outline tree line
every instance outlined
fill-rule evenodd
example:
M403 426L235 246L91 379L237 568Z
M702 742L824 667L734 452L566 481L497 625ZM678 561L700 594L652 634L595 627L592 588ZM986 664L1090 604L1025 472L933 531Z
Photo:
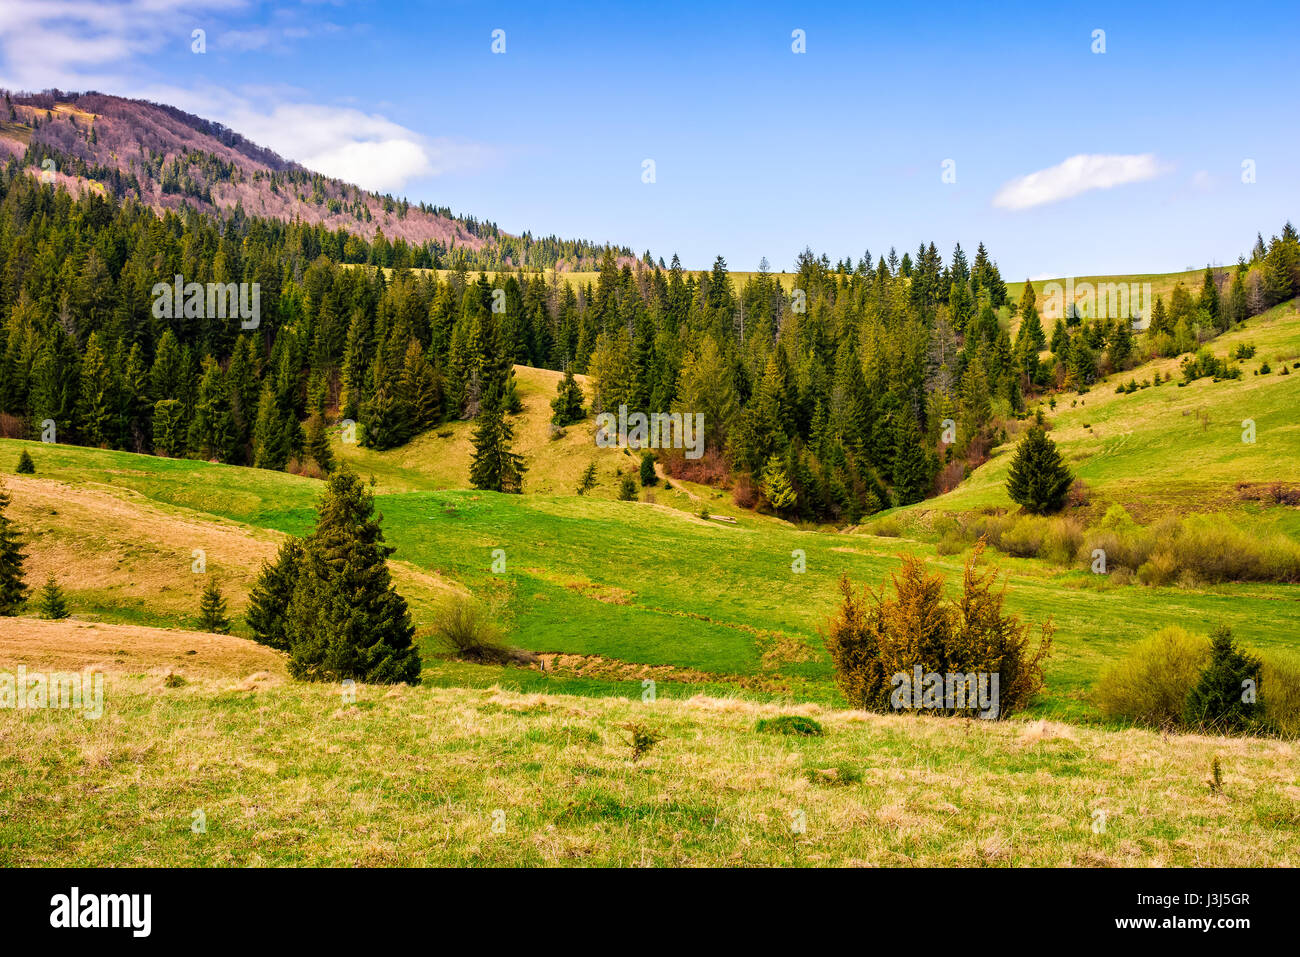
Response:
M1078 387L1166 348L1183 349L1300 289L1300 255L1291 225L1223 282L1209 269L1199 298L1181 289L1153 309L1149 331L1137 334L1128 318L1084 319L1071 310L1046 336L1031 283L1013 303L996 264L981 243L970 260L959 244L946 262L932 242L911 253L832 262L805 249L789 277L761 268L738 285L722 257L701 274L645 257L622 263L608 247L594 281L578 286L559 274L530 270L474 274L464 258L446 276L399 267L388 271L344 261L351 237L308 224L188 211L159 214L131 200L51 189L10 165L0 175L0 430L37 439L52 422L58 441L280 469L333 468L326 426L351 419L366 446L390 449L449 419L476 419L476 483L518 491L525 464L509 451L510 415L520 408L510 368L517 364L588 374L589 410L704 413L706 455L696 462L669 448L656 452L669 474L733 480L740 494L796 517L847 521L954 486L1000 439L999 421L1025 413L1026 399L1063 384ZM261 312L256 328L204 315L155 316L153 287L178 275L193 283L259 283Z

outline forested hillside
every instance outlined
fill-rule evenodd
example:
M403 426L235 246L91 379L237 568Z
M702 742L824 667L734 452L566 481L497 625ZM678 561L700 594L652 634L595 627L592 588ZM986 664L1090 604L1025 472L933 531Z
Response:
M1035 396L1062 385L1081 388L1148 355L1178 355L1300 289L1300 245L1290 224L1226 275L1208 270L1197 294L1177 286L1168 304L1157 299L1146 332L1135 333L1129 316L1087 319L1071 309L1046 333L1032 283L1016 303L1007 303L1004 280L982 243L971 261L959 245L946 262L932 243L903 258L863 255L856 266L802 253L790 290L764 270L735 286L720 256L707 274L618 259L606 248L596 281L576 289L553 272L517 271L473 276L464 258L446 278L405 268L361 238L323 226L232 214L157 212L133 199L44 185L11 160L0 175L0 314L4 315L0 400L4 434L298 471L331 468L326 427L340 420L357 421L363 444L390 448L441 422L512 410L510 368L513 363L588 373L591 410L703 413L707 452L687 460L680 449L658 450L668 473L710 482L735 481L737 502L770 506L791 516L848 521L950 489L988 456L1008 418L1022 415ZM186 309L160 316L157 289L177 276L187 283L257 283L262 307L255 328ZM1190 362L1192 374L1231 375L1211 354ZM350 262L393 264L391 272Z
M34 94L0 91L0 162L11 158L24 170L74 191L136 199L158 212L195 210L243 219L246 215L322 226L332 233L339 261L390 267L440 267L461 259L478 268L532 267L592 268L605 248L601 244L553 236L509 235L489 220L453 213L449 208L372 192L308 169L250 141L229 128L167 105L91 92L80 94L52 90ZM615 255L629 261L632 251L619 247Z

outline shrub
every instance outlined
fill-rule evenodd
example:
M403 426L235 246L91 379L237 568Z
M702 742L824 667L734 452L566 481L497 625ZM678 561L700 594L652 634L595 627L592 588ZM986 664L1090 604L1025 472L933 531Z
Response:
M1001 534L999 547L1008 554L1018 557L1033 557L1038 555L1047 532L1048 523L1046 519L1035 516L1022 516Z
M758 498L758 491L749 473L741 473L737 478L732 490L733 503L740 508L752 508L756 505Z
M1249 701L1244 693L1245 682L1252 681L1259 687L1261 662L1259 658L1238 648L1229 629L1221 625L1211 636L1210 661L1187 696L1183 719L1188 726L1224 733L1246 729L1261 716L1262 709L1257 699Z
M810 783L837 786L849 786L861 783L863 779L863 773L857 766L842 762L830 768L805 768L805 775Z
M878 519L868 526L867 531L871 534L880 537L890 537L892 538L901 536L901 525L899 521L896 517L890 516Z
M28 451L24 448L20 454L16 469L16 474L34 474L35 470L34 463Z
M967 543L959 529L947 530L936 545L936 554L945 556L962 553L966 548Z
M755 728L756 732L810 737L821 736L825 734L823 726L813 719L804 716L792 715L783 715L769 719L759 719Z
M1259 698L1263 708L1263 721L1267 730L1286 737L1300 737L1300 655L1290 652L1271 650L1263 653L1259 687Z
M1138 724L1164 729L1180 726L1187 697L1209 659L1209 645L1203 637L1194 635L1177 626L1168 626L1134 645L1127 655L1104 671L1094 691L1094 701L1104 716L1111 719L1125 719Z
M1039 556L1057 566L1065 567L1071 564L1083 541L1083 530L1080 522L1073 518L1058 518L1050 522L1043 540Z
M664 738L661 734L645 726L636 723L632 723L624 726L629 733L628 743L631 749L631 758L635 762L649 752L653 746Z
M1171 537L1172 561L1180 568L1191 571L1200 580L1212 583L1231 581L1272 581L1291 582L1300 581L1300 544L1282 534L1264 535L1243 531L1212 516L1190 516L1182 521L1176 535Z
M508 646L504 632L481 603L469 596L457 594L442 604L435 613L433 631L434 638L457 657L467 661L500 664L530 659L531 655Z
M1150 559L1142 564L1137 570L1137 578L1143 585L1156 586L1168 585L1177 578L1179 569L1176 560L1169 551L1163 550L1152 554Z
M897 674L911 676L918 665L924 673L955 674L998 674L997 717L1022 709L1043 686L1042 662L1050 651L1052 624L1044 622L1037 648L1031 646L1028 627L1002 610L1006 589L995 589L996 570L981 573L977 568L984 542L979 543L964 567L961 597L952 603L944 599L942 575L927 575L922 560L914 556L905 556L901 570L892 577L895 595L892 599L865 591L855 594L846 576L840 580L841 604L823 635L840 688L852 706L878 711L893 710L892 694ZM938 713L974 716L979 710L966 700L966 707L936 708Z
M629 473L623 476L621 480L618 498L622 501L636 501L638 492L637 483L635 477Z

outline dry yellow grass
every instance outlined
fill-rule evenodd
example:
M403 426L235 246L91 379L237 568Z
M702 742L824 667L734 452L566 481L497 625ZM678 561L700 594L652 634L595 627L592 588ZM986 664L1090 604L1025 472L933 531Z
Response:
M0 631L0 670L35 661L72 669L96 662L116 643L139 655L138 671L119 666L110 674L103 718L95 722L66 711L0 712L0 864L233 865L283 864L372 865L860 865L1293 866L1299 862L1300 794L1294 745L1278 741L1108 731L1049 722L998 722L885 716L704 697L652 703L467 689L358 687L351 702L336 687L283 681L267 659L246 657L237 640L183 633L36 625L21 622ZM758 733L756 719L786 713L811 716L827 729L822 739ZM628 738L636 726L663 738L643 758L634 761ZM158 670L193 648L195 662L173 669L186 680L176 688L159 681ZM1223 769L1223 788L1214 792L1206 782L1215 756ZM191 828L201 811L206 829Z
M13 500L8 514L21 528L27 553L26 578L37 586L53 573L72 598L73 607L132 609L151 620L196 616L199 598L209 574L220 582L231 613L242 613L247 603L247 595L263 563L273 558L284 535L181 507L160 505L133 491L110 486L76 485L52 479L17 475L5 477ZM390 568L400 591L406 596L419 616L450 593L465 591L460 585L405 561L390 561ZM202 550L205 573L195 574L196 550Z
M13 668L22 663L30 670L71 672L89 668L113 673L155 673L171 671L213 679L243 679L260 672L280 678L287 676L284 655L247 639L226 635L132 625L120 625L65 619L57 622L17 616L0 620L0 667Z

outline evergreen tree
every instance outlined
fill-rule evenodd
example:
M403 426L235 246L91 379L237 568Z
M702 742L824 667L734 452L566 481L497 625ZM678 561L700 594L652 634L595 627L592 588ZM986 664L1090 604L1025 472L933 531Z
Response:
M1245 730L1259 717L1262 709L1257 699L1246 694L1248 680L1258 687L1261 665L1258 657L1238 649L1229 628L1221 626L1212 634L1210 660L1196 684L1187 695L1183 716L1186 724L1218 733L1230 733Z
M0 483L0 615L9 616L16 615L26 601L27 590L24 578L24 564L26 556L22 546L21 536L13 522L5 514L11 502L10 493Z
M117 438L114 425L114 412L116 401L112 372L98 333L91 333L81 367L79 398L77 408L77 427L81 440L90 446L107 446Z
M282 470L288 462L291 453L288 427L292 420L281 414L277 393L272 383L268 381L264 384L258 404L258 410L253 432L254 464L259 469Z
M636 501L638 490L636 479L630 472L622 476L618 497L622 501Z
M470 471L470 483L477 489L511 493L522 493L522 481L526 468L522 457L512 451L513 429L505 417L499 383L492 383L482 397L478 416L472 436L474 450Z
M894 498L897 505L906 505L921 501L929 490L932 479L928 458L922 445L921 437L915 425L909 420L897 428L892 468Z
M70 613L64 595L53 574L50 574L47 579L39 594L39 608L41 617L50 620L59 620L67 618Z
M557 385L557 396L550 402L553 413L551 421L554 425L562 427L579 422L585 417L584 398L582 390L575 378L572 369L566 369L563 380Z
M1061 510L1074 477L1063 461L1055 444L1040 425L1031 427L1018 446L1010 466L1007 487L1010 498L1033 514L1046 514Z
M306 680L341 680L350 678L371 683L418 683L421 665L408 607L393 586L386 562L393 549L385 544L381 526L382 516L376 515L372 496L352 470L344 468L331 475L321 500L315 530L305 542L286 616L285 635L290 655L289 670L294 677Z
M28 451L24 448L20 454L16 469L16 474L34 474L35 470L34 463Z
M576 492L579 496L584 495L597 485L597 470L596 463L593 461L587 466L582 475L576 488Z
M307 453L323 473L328 474L334 470L335 462L324 420L320 414L314 414L308 421L306 432L306 449Z
M174 399L164 399L155 403L153 417L152 444L156 453L163 456L174 457L183 455L187 445L184 408L180 400Z
M291 537L282 544L274 561L263 565L250 593L246 617L255 640L278 650L287 651L289 647L287 624L288 607L296 586L303 549L302 540Z
M226 602L214 578L210 578L201 597L198 628L202 631L219 634L225 634L229 633L231 623L226 613L227 609Z
M761 489L764 496L775 511L779 513L788 510L796 504L797 494L791 485L782 462L778 456L774 455L768 459L763 470L761 484Z
M643 487L655 486L658 482L658 476L655 470L655 457L653 452L649 450L645 450L642 454L640 462L640 482Z

